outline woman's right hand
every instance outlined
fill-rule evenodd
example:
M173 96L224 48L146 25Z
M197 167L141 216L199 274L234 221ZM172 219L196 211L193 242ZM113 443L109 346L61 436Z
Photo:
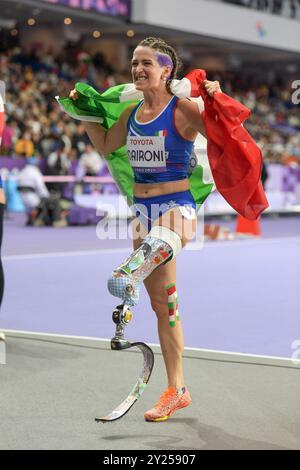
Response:
M70 99L75 100L79 98L78 94L76 90L77 89L73 89L69 94L69 98L72 98Z

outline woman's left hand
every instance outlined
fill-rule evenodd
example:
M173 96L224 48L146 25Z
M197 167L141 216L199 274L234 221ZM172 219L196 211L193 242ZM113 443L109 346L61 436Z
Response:
M221 84L217 81L213 81L205 80L203 82L205 89L207 92L209 96L213 97L214 93L218 92L222 92L220 85Z

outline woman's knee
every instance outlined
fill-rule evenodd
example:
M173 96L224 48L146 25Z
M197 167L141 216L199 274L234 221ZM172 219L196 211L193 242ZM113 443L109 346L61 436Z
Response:
M167 297L162 295L160 296L156 295L156 296L150 298L151 302L151 306L158 319L167 314L168 314L168 308Z

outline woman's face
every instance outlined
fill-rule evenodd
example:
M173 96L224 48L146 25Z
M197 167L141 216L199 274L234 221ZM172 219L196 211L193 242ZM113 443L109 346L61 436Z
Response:
M162 84L162 78L167 76L171 69L171 67L167 66L160 66L157 60L157 51L149 47L139 46L134 50L132 61L132 67L131 69L133 82L138 90L144 91L152 89L158 89Z

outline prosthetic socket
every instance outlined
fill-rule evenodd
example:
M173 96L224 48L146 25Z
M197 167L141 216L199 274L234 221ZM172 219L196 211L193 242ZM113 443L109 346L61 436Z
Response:
M178 234L166 227L154 226L151 230L138 249L134 251L126 261L114 271L108 281L108 289L111 294L122 299L123 303L129 306L133 306L137 304L139 297L139 285L159 266L169 261L177 255L181 248L181 240Z

